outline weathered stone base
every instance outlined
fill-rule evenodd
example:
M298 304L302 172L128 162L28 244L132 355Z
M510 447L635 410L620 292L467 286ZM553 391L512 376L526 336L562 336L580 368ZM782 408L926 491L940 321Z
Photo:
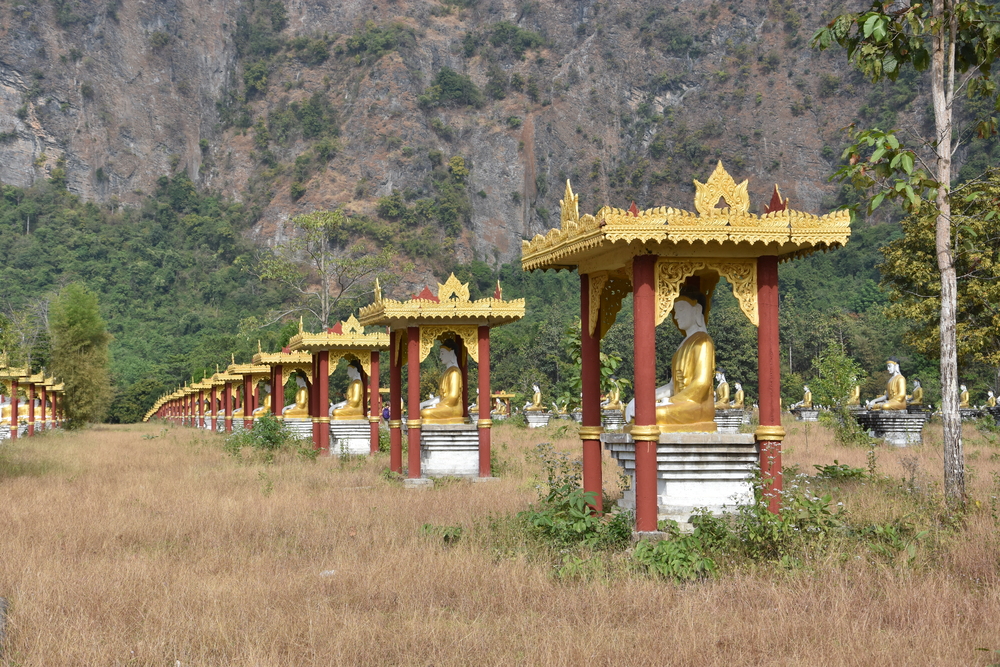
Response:
M984 408L984 413L985 413L993 417L994 421L1000 426L1000 405L995 407L990 407Z
M421 476L425 478L447 476L477 477L479 472L479 440L477 427L473 424L439 425L435 424L426 424L421 427Z
M794 409L790 412L796 417L796 421L813 422L818 422L819 409Z
M878 410L876 411L858 411L853 414L861 427L866 429L874 437L883 439L887 444L898 447L922 444L922 428L926 420L926 413L913 413L903 410Z
M973 421L979 419L982 415L982 411L978 409L974 408L961 408L959 409L961 420L964 421Z
M433 488L434 483L432 479L422 478L408 478L403 481L404 488L409 489L428 489Z
M669 519L685 525L696 508L705 508L713 514L718 515L751 501L752 491L749 478L758 468L758 453L753 434L697 433L661 433L657 451L657 490L659 519ZM602 434L601 440L632 480L631 488L618 503L621 507L635 510L635 446L629 434Z
M547 426L551 418L551 413L536 411L529 411L524 413L528 424L529 428L537 428Z
M369 422L365 419L359 420L330 420L330 432L329 451L331 455L336 456L343 454L352 455L368 455L371 450L371 432ZM309 419L309 438L312 433L312 423Z
M10 425L0 425L0 441L6 440L10 438Z
M716 409L714 420L718 429L717 433L734 434L739 432L740 427L744 422L744 418L747 414L741 409Z
M583 418L583 413L581 412L572 412L571 414L571 418L578 423L582 424Z
M624 415L621 410L602 410L602 426L606 432L621 432L625 424Z

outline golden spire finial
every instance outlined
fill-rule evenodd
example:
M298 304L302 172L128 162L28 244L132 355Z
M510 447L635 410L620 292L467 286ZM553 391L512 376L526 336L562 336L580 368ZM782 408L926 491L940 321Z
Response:
M561 210L561 226L565 226L566 221L571 221L575 223L579 221L579 213L578 204L579 196L573 193L569 179L567 179L564 197L560 202Z
M377 276L375 279L374 296L375 302L380 302L382 299L382 295L380 282Z
M300 318L298 327L298 331L300 334L304 332L303 325L303 316L300 315Z
M231 353L231 363L234 364L235 364L235 357L234 353Z
M258 352L262 354L262 350L261 343L260 339L258 339Z
M218 374L220 372L220 368L218 362L216 365L216 373Z

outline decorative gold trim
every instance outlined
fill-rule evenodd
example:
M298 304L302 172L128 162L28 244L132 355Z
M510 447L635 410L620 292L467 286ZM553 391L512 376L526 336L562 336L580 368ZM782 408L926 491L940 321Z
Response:
M599 426L581 426L579 429L579 436L581 440L599 440L601 435L604 431L603 427Z
M608 277L607 272L590 273L589 288L589 308L588 321L589 331L592 337L597 332L602 298L605 284L607 283Z
M379 417L368 416L367 420L368 419L369 423L379 423L381 418Z
M400 420L389 420L388 425L390 429L400 429L402 425L402 421Z
M638 441L659 441L660 431L661 433L659 426L655 425L647 426L633 425L630 430L630 434L633 440Z
M423 423L422 419L416 418L418 419L408 419L407 423L407 427L413 429L419 429Z
M755 431L755 437L757 441L762 441L779 442L783 440L786 435L786 433L782 426L772 425L759 425Z
M711 305L711 299L719 276L726 278L730 283L742 311L755 326L759 326L759 319L757 299L757 262L756 258L740 259L691 259L679 260L662 258L657 261L655 277L657 310L656 315L656 325L662 323L671 313L682 284L687 277L703 272L714 272L716 277L706 289L709 309Z
M732 177L724 170L721 160L704 185L695 179L696 193L694 203L697 212L702 216L718 216L727 215L731 212L738 214L746 215L749 211L750 203L748 192L748 179L737 185ZM727 206L723 208L717 208L720 198L724 200Z
M327 416L328 417L313 417L312 419L313 423L329 423L331 422L331 418Z
M444 334L452 333L461 338L468 353L478 364L478 327L474 325L422 325L420 329L420 352L419 361L423 362L427 357L433 347L435 341Z
M492 427L493 423L492 419L478 419L477 422L477 428L488 429Z

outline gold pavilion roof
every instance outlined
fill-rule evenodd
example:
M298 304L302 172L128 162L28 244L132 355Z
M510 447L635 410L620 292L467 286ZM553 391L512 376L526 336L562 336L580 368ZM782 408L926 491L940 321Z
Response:
M364 328L355 316L351 315L348 319L323 332L316 333L304 332L300 319L299 332L290 339L288 347L294 352L305 353L307 357L311 359L310 353L325 350L387 350L389 346L389 334L383 331L365 333Z
M514 322L522 318L525 312L525 299L503 300L499 284L493 297L471 301L468 283L461 283L452 273L444 284L439 283L436 297L427 287L419 295L404 301L382 297L380 285L376 281L375 302L359 310L359 320L362 325L388 326L391 330L424 324L457 324L498 326Z
M773 255L786 259L844 245L850 236L849 211L837 211L821 216L790 210L778 210L758 216L751 213L746 180L737 185L720 163L705 184L695 181L696 191L694 203L697 212L661 207L638 211L604 207L595 215L579 215L578 196L573 193L568 180L561 206L561 226L522 244L522 266L523 270L577 268L583 273L620 268L635 255L651 252L662 257L722 257L745 258Z

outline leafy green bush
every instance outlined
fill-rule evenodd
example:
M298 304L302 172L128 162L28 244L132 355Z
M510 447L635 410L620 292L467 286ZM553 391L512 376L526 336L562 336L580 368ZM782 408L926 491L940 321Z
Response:
M867 475L865 468L857 468L851 467L846 464L839 464L839 460L835 459L833 464L829 465L814 464L814 468L818 471L817 477L828 479L846 480L857 479L864 479Z
M706 546L702 539L702 529L696 528L693 534L681 536L677 530L676 522L671 522L670 538L657 541L643 540L638 543L633 553L633 559L648 571L677 582L701 580L712 575L718 570L715 561L705 554Z
M354 56L357 64L374 62L389 52L405 46L415 46L415 36L411 29L400 23L394 23L387 26L379 26L372 21L368 21L363 32L359 32L346 40L346 46L348 53Z
M244 449L249 448L267 463L273 462L275 453L282 448L292 443L294 439L282 422L269 413L265 413L262 417L254 421L252 429L234 432L225 439L224 448L226 452L235 457L242 457Z
M418 104L423 108L427 109L442 106L470 106L476 108L482 107L484 100L483 94L467 75L460 74L448 67L442 67L436 74L431 86L426 89L423 94L418 97Z

